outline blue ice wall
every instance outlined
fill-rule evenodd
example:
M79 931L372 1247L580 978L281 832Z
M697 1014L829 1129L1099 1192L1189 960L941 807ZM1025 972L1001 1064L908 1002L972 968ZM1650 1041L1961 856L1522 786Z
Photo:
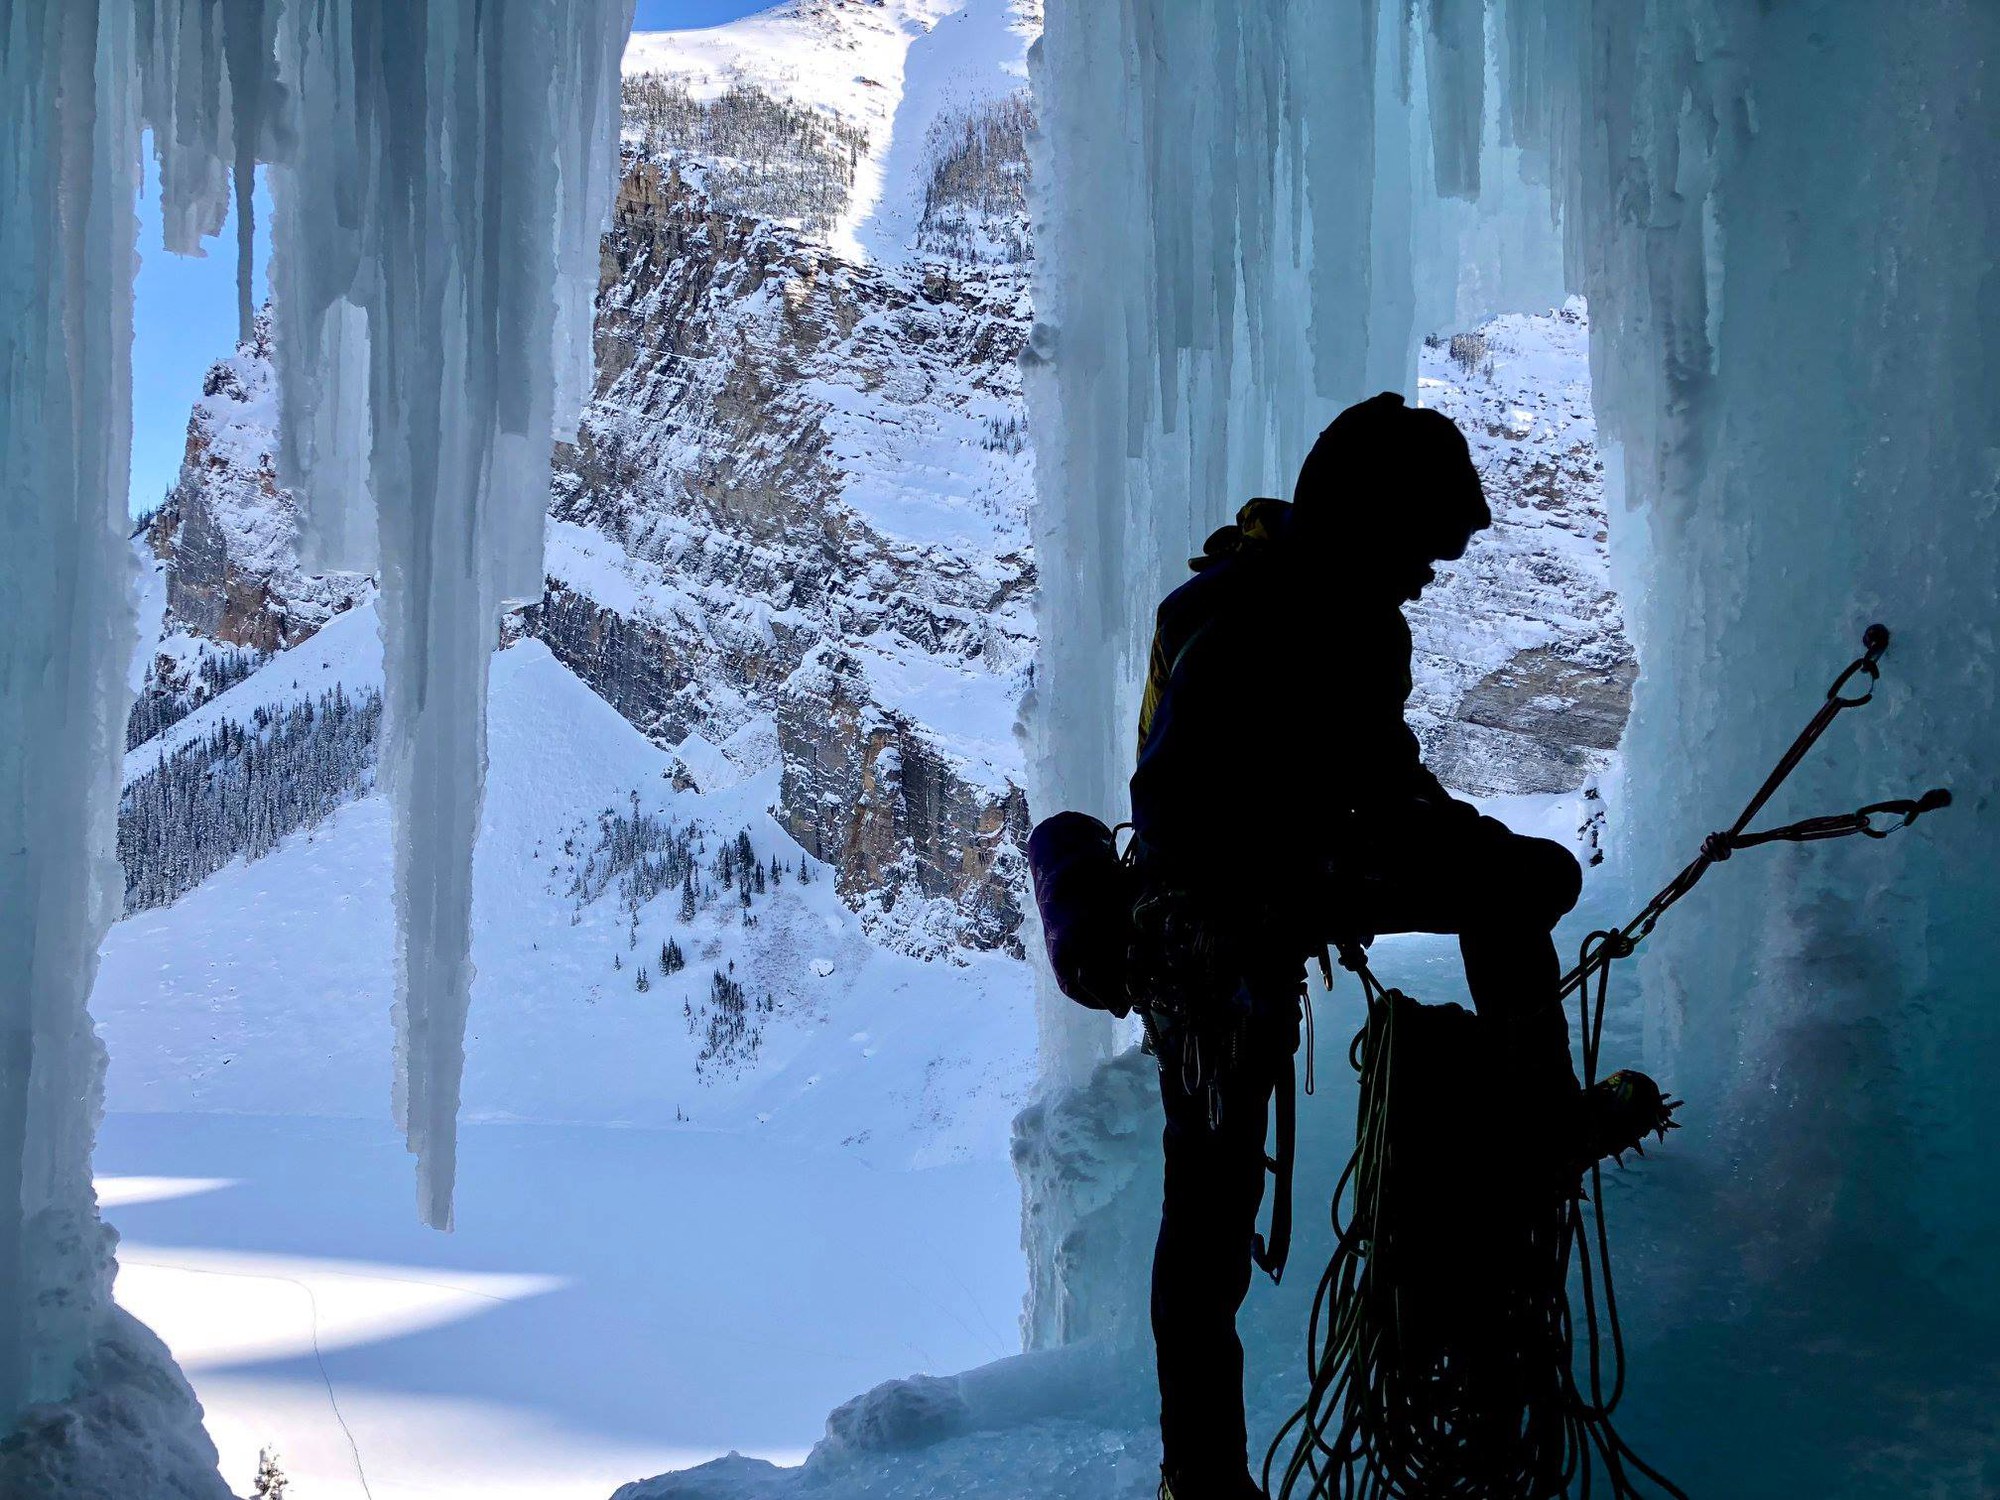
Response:
M1876 617L1896 630L1879 701L1843 719L1772 811L1777 818L1840 810L1941 783L1958 805L1893 840L1751 850L1716 872L1646 947L1617 1021L1619 1043L1691 1099L1668 1158L1617 1183L1630 1320L1642 1359L1627 1426L1698 1494L1979 1494L2000 1486L1995 1376L2000 1210L1987 1151L1989 1080L2000 1066L1993 773L2000 533L1999 10L1973 0L1759 4L1749 0L1438 0L1401 4L1127 0L1050 4L1036 76L1042 115L1036 406L1046 658L1039 685L1042 803L1116 811L1149 610L1194 540L1245 494L1269 491L1331 411L1374 388L1406 386L1412 339L1454 315L1539 303L1538 248L1592 304L1595 399L1621 505L1611 540L1641 661L1615 869L1590 897L1602 917L1649 893L1742 804ZM1133 1327L1131 1273L1092 1254L1130 1239L1095 1198L1107 1176L1028 1150L1029 1244L1036 1265L1030 1333ZM1297 1348L1282 1298L1251 1314L1274 1397ZM1056 1078L1110 1043L1057 1015L1047 1024ZM1337 1160L1346 1122L1321 1100L1310 1151Z

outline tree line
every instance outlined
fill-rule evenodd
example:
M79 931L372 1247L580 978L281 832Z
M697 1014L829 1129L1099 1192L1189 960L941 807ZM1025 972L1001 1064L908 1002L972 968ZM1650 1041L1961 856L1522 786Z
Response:
M202 650L192 682L177 683L161 676L162 661L171 663L171 657L156 656L148 665L146 679L128 714L125 748L128 752L150 740L258 669L269 658L265 653L249 648Z
M924 205L918 243L925 251L976 261L1026 262L1031 252L1026 230L1029 165L1025 138L1033 123L1032 103L1023 89L935 118L926 134Z
M624 123L646 156L671 162L685 160L700 164L708 197L722 210L764 218L794 220L813 233L825 234L846 208L859 156L867 149L867 132L837 117L774 96L743 80L734 80L716 98L696 99L686 75L644 74L623 80Z
M237 857L260 859L294 831L314 826L373 784L382 704L379 689L352 696L339 686L282 707L257 707L248 724L224 718L211 733L161 753L156 764L126 785L119 807L118 850L126 880L124 910L127 914L171 903Z

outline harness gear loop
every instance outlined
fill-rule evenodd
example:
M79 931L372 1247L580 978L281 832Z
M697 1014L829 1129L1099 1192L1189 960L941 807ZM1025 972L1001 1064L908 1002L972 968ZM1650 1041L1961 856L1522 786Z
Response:
M1276 1139L1276 1156L1266 1158L1266 1167L1274 1176L1271 1228L1268 1240L1261 1232L1253 1237L1252 1258L1276 1285L1281 1282L1288 1256L1293 1229L1293 1184L1296 1148L1296 1075L1294 1058L1288 1052L1279 1059L1275 1071L1276 1084L1274 1096Z

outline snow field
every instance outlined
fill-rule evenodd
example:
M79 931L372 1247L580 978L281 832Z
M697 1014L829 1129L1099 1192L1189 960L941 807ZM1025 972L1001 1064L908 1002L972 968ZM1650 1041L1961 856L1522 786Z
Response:
M667 774L676 758L643 738L533 641L494 658L488 801L475 868L474 1004L468 1042L466 1118L729 1129L767 1126L801 1144L863 1139L884 1164L996 1155L1033 1065L1020 965L1001 956L971 954L963 965L926 965L870 944L822 866L800 885L800 852L763 810L775 792L775 768L711 794L673 790ZM383 1112L388 1070L367 1039L387 1037L393 970L385 799L366 797L257 862L233 864L178 902L120 923L106 944L95 1011L114 1062L111 1107L374 1117ZM629 811L634 790L646 810L702 824L710 855L746 828L762 863L776 855L789 877L752 902L750 926L732 889L681 924L678 889L659 894L640 911L637 939L614 889L580 908L569 892L575 863L594 846L600 813ZM359 609L174 726L192 735L223 716L245 719L254 705L322 687L317 671L366 682L368 633ZM682 1006L699 1011L718 969L772 1004L754 1064L693 1077L698 1045ZM661 975L657 955L671 938L687 957L682 973Z
M533 641L503 651L492 663L489 788L475 871L475 965L458 1233L440 1239L408 1214L407 1168L386 1107L394 960L387 802L369 795L257 861L231 865L179 901L119 923L107 943L95 1010L114 1061L100 1159L110 1214L126 1235L118 1298L162 1334L196 1384L231 1481L246 1490L261 1446L275 1444L300 1491L315 1496L526 1496L599 1500L619 1483L737 1450L795 1463L820 1435L824 1413L857 1390L894 1376L977 1365L1018 1348L1018 1197L1003 1145L1033 1066L1020 965L1000 957L926 966L868 943L822 866L801 886L798 850L767 817L774 769L710 794L671 788L675 754L650 744ZM681 923L677 887L642 907L637 947L614 887L578 911L563 842L588 853L602 812L628 810L635 789L648 809L705 827L711 852L746 827L763 863L775 853L789 874L744 912L733 889ZM185 734L341 680L352 692L380 668L363 608L203 706ZM739 1066L694 1071L699 1044L684 1015L730 967L749 995L774 997L758 1051ZM671 937L688 959L680 975L660 974L657 953Z
M299 1493L320 1500L433 1500L439 1496L599 1500L630 1479L738 1451L795 1464L821 1433L826 1412L857 1389L917 1370L947 1370L1007 1354L1020 1290L1012 1174L995 1158L920 1173L878 1169L854 1151L802 1149L765 1135L511 1124L468 1124L459 1229L440 1237L413 1222L402 1143L386 1119L111 1114L99 1156L106 1170L150 1177L145 1202L126 1201L114 1214L125 1232L117 1297L165 1338L196 1388L232 1487L245 1494L260 1447L275 1446ZM210 1169L229 1173L226 1183L187 1180Z

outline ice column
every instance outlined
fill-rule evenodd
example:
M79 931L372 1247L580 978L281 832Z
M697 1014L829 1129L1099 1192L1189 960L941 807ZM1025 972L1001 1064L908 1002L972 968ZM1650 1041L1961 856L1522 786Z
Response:
M590 381L590 323L598 277L597 246L614 182L619 60L632 0L567 0L560 4L323 0L286 11L279 47L300 125L274 187L279 213L275 269L287 463L305 495L312 554L325 565L381 568L387 677L384 775L396 810L399 943L397 1110L419 1164L420 1213L438 1228L451 1223L457 1115L469 994L472 852L483 790L486 670L504 603L538 596L552 441L572 430Z
M1545 144L1565 211L1570 275L1592 301L1594 387L1604 430L1624 445L1624 490L1641 519L1612 538L1636 582L1626 604L1643 668L1628 745L1636 865L1662 871L1733 810L1872 618L1896 629L1880 702L1845 719L1787 794L1780 816L1840 809L1942 783L1959 804L1888 845L1821 845L1717 872L1730 883L1661 934L1645 970L1652 1050L1711 1122L1700 1149L1734 1165L1711 1208L1757 1299L1837 1321L1936 1322L1941 1350L1999 1310L2000 1199L1966 1187L1988 1172L1983 1122L2000 1043L1990 978L2000 964L2000 870L1993 858L1996 579L2000 579L2000 190L2000 10L1953 0L1768 7L1746 4L1510 4L1505 43L1518 74L1508 112L1518 133Z
M1036 452L1043 654L1032 713L1036 807L1078 806L1115 822L1124 817L1138 692L1154 602L1180 578L1203 537L1253 494L1287 495L1297 466L1319 429L1343 406L1385 388L1414 393L1415 337L1456 317L1561 300L1549 195L1522 152L1479 127L1489 110L1481 5L1428 0L1421 37L1411 32L1403 0L1265 0L1126 0L1119 4L1052 4L1031 61L1042 121L1036 145L1037 323L1024 364ZM1051 1080L1072 1081L1109 1047L1108 1027L1053 996L1043 1007L1043 1056ZM1454 90L1451 134L1434 133L1422 102L1446 84ZM1453 194L1492 189L1479 205L1441 197L1439 171Z
M109 1298L112 1235L97 1222L89 1158L101 1095L102 1055L85 1009L99 945L123 891L113 852L131 629L124 536L130 421L130 341L138 124L132 15L126 5L68 2L0 8L0 325L9 355L0 364L0 742L0 1433L31 1403L68 1396L78 1362L96 1340Z
M1663 879L1755 786L1872 617L1897 629L1882 701L1843 720L1773 813L1834 811L1942 782L1959 804L1898 841L1747 853L1675 913L1642 958L1650 1064L1695 1101L1671 1171L1628 1197L1650 1245L1632 1314L1678 1388L1720 1394L1672 1432L1691 1490L1883 1493L1977 1487L1992 1474L1990 1357L2000 1225L1981 1134L2000 1041L1989 976L2000 966L2000 867L1992 857L2000 559L2000 93L2000 9L1970 0L1821 0L1777 7L1746 0L1232 3L1051 4L1036 73L1041 130L1038 314L1028 386L1036 425L1045 654L1037 701L1039 803L1117 814L1149 610L1191 545L1248 493L1281 491L1308 434L1345 400L1405 381L1414 335L1489 311L1549 305L1548 255L1591 304L1597 408L1626 507L1611 537L1643 671L1627 746L1626 868ZM1104 1042L1055 1012L1048 1027L1052 1076L1072 1075ZM1034 1244L1038 1278L1094 1279ZM1803 1335L1836 1357L1777 1366ZM1814 1401L1770 1407L1810 1382Z

